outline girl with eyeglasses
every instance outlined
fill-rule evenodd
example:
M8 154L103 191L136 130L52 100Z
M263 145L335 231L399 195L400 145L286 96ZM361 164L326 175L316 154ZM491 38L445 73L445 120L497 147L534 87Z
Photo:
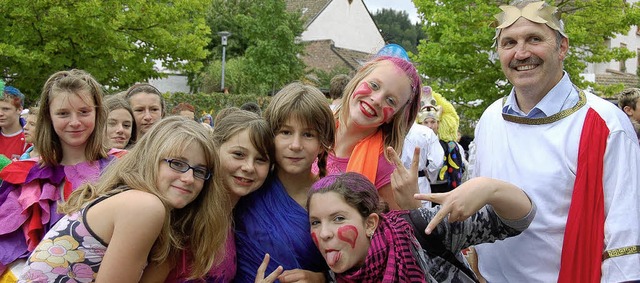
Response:
M61 209L66 214L46 235L30 256L20 281L60 282L74 280L78 282L163 282L173 265L186 255L193 259L187 267L189 279L203 278L210 268L224 256L221 248L225 242L230 221L230 201L218 178L214 177L218 168L218 157L211 141L210 132L196 122L177 116L162 120L143 137L132 150L107 168L97 185L86 184L72 194Z
M219 178L224 188L229 195L228 203L234 208L240 199L260 188L267 178L274 159L274 152L273 133L264 119L255 113L234 107L221 109L216 116L212 139L218 153L220 164ZM236 261L236 243L233 231L234 227L230 227L224 232L228 233L227 240L224 246L225 254L223 260L211 268L205 279L209 282L237 282L236 273L237 268ZM194 259L187 254L179 260L165 282L187 282L189 262ZM212 131L210 129L200 126L204 131ZM257 267L252 272L257 273Z

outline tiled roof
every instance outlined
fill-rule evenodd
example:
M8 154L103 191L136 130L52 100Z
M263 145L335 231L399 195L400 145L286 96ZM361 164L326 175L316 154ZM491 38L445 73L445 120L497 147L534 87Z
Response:
M305 53L302 58L309 70L321 70L329 72L338 68L342 68L354 71L358 69L362 64L371 58L372 54L362 52L349 49L335 47L333 40L328 39L324 40L314 40L305 42ZM304 26L305 30L326 8L333 0L285 0L288 11L300 11L305 22ZM337 0L341 2L346 0Z
M358 69L361 66L367 61L371 59L373 55L368 53L358 51L349 49L339 48L332 45L331 48L336 54L344 60L346 64L347 64L354 70Z
M303 56L303 60L307 66L312 69L325 71L329 72L334 69L339 68L345 68L354 71L358 69L362 64L371 58L372 54L341 48L335 47L332 40L318 40L306 42L305 55Z
M599 84L607 86L617 84L622 84L626 87L634 87L638 85L639 81L638 76L634 74L624 73L619 71L608 69L603 73L595 74L595 82Z
M287 10L292 11L300 11L305 22L304 26L305 30L309 25L325 8L332 0L286 0Z

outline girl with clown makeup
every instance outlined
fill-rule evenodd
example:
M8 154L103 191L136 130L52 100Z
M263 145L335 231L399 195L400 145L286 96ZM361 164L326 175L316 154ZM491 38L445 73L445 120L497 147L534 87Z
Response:
M405 210L385 212L374 185L364 175L349 172L337 175L331 175L321 179L312 186L307 203L312 238L331 269L331 279L338 282L475 282L474 274L460 263L459 251L471 245L500 240L520 234L531 222L535 216L536 208L525 193L516 186L496 179L484 178L471 179L451 192L436 194L417 194L416 198L443 204L434 208L423 208L409 211ZM444 259L447 253L457 259ZM440 247L447 252L436 252L436 247ZM432 234L428 238L423 233Z

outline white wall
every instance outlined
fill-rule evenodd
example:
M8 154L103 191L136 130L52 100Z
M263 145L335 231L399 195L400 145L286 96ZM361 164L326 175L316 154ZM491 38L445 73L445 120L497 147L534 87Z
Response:
M174 92L190 93L189 87L187 83L187 76L183 75L175 74L169 74L168 77L160 79L153 79L149 80L149 83L154 86L163 93L167 92L176 93Z
M161 61L155 59L154 64L154 69L159 72L163 74L167 75L167 77L158 79L150 79L148 82L159 90L163 93L169 92L173 93L178 92L186 93L190 93L190 89L187 82L188 82L186 75L181 74L177 71L167 69L163 66Z
M636 57L633 57L625 61L626 69L626 73L635 75L638 67L638 59L637 55L640 47L640 37L636 33L638 30L638 26L631 26L627 34L619 34L616 38L610 39L608 48L620 47L622 43L626 44L627 49L637 54ZM607 68L608 69L620 71L620 65L619 61L611 61L606 63L588 64L586 72L589 73L599 74L606 73ZM626 2L633 3L638 2L638 0L629 0Z
M306 41L330 39L334 41L336 47L344 48L373 54L384 46L384 40L378 31L376 26L361 0L354 0L350 5L348 0L333 0L319 16L308 26L307 30L302 33L302 40Z

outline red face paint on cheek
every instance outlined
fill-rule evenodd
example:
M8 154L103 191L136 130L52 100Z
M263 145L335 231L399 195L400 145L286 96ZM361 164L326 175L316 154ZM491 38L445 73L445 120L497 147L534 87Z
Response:
M337 234L339 239L346 242L350 244L353 249L355 246L356 240L358 237L358 232L356 227L352 225L345 225L338 228L338 232Z
M383 107L383 112L384 122L389 122L393 117L394 113L394 109L390 107Z
M312 232L311 235L313 241L317 247L319 247L319 243L315 232Z
M352 95L352 98L354 98L365 95L368 95L372 93L372 91L367 82L362 82L359 87L355 89Z

